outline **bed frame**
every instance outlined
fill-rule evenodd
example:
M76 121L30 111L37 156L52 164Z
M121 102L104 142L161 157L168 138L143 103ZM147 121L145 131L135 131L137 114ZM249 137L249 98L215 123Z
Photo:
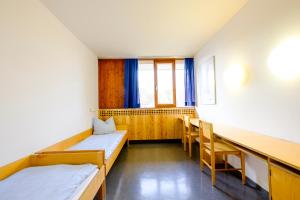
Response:
M45 166L59 164L84 164L89 163L94 164L98 166L99 170L95 176L91 181L81 196L79 200L92 200L96 197L101 200L105 200L106 188L105 179L105 175L104 158L105 158L103 149L99 151L91 150L86 151L71 151L55 152L31 155L9 164L4 166L0 167L0 181L19 171L25 168L33 166Z
M60 152L71 147L87 138L88 137L92 135L93 131L92 129L89 129L85 131L73 136L55 144L44 149L38 152L36 152L41 154L55 152L59 151ZM120 131L121 130L122 130L126 131L125 135L111 155L110 158L104 161L106 175L108 174L118 156L126 142L127 142L127 146L129 145L129 141L127 129L127 125L116 125L116 129Z

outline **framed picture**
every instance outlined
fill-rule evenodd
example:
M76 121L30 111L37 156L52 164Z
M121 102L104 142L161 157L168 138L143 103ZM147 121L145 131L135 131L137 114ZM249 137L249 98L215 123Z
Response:
M216 104L216 89L215 70L215 57L213 56L200 64L199 77L200 78L199 81L200 103L206 105L212 105Z

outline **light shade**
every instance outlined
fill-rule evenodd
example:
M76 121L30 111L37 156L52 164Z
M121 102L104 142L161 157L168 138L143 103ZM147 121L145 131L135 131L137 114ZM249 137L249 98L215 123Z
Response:
M268 60L268 66L272 73L281 79L286 80L291 80L297 78L300 74L300 38L295 38L287 40L274 49L271 53Z

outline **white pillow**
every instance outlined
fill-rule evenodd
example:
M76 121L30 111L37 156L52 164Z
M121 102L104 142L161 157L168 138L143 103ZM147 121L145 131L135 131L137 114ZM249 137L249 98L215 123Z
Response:
M97 135L104 134L112 133L116 131L116 128L113 117L111 117L105 121L95 118L93 120L93 130L94 130L93 134Z

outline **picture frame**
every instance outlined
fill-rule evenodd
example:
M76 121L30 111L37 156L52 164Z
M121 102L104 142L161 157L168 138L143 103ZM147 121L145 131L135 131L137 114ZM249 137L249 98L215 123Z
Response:
M215 105L216 103L216 87L215 68L215 56L213 56L201 63L200 62L199 79L200 104L207 105Z

